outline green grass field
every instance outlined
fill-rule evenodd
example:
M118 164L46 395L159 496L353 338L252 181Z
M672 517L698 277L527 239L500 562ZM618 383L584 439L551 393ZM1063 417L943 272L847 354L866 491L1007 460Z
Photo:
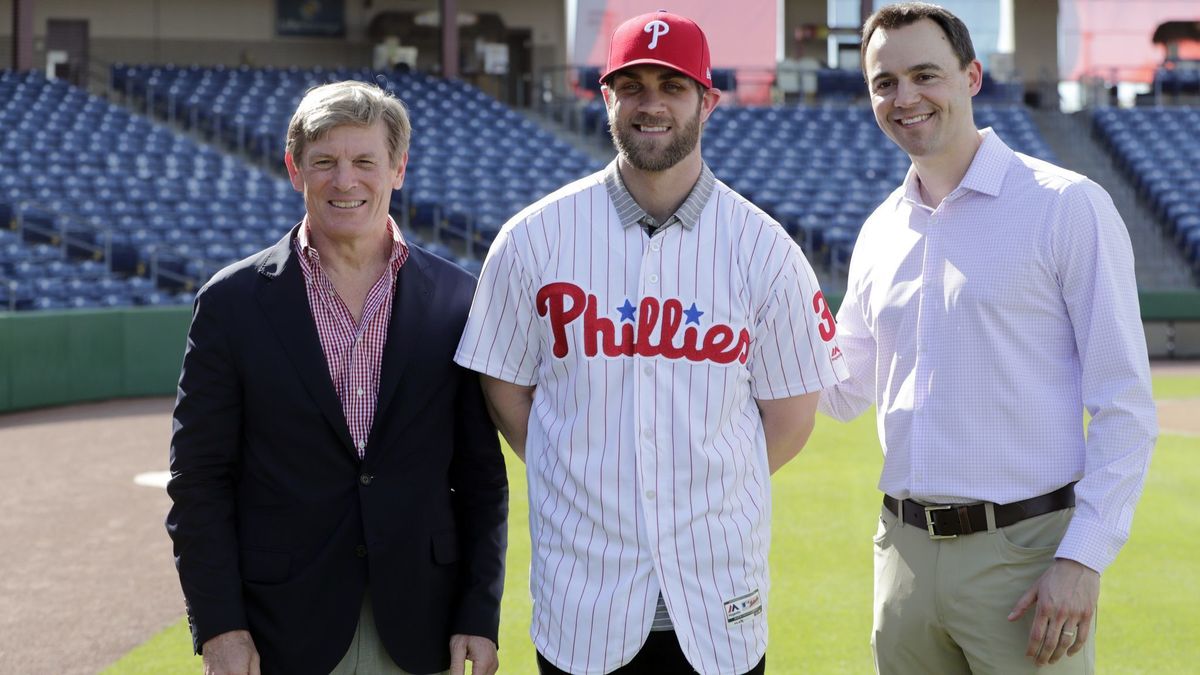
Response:
M776 673L871 673L869 639L871 620L871 542L881 498L875 487L881 462L872 415L866 415L845 426L822 416L805 451L773 479L774 499L769 671ZM1196 569L1200 556L1200 509L1190 501L1200 483L1200 436L1164 435L1159 440L1144 493L1135 518L1132 538L1103 579L1097 643L1098 672L1125 675L1200 672L1200 579ZM512 490L508 568L501 627L500 673L520 675L537 672L528 632L531 609L527 581L529 554L524 466L509 453ZM201 673L200 660L192 655L185 621L180 620L104 671L105 675ZM1161 399L1196 399L1200 416L1200 377L1157 377L1154 394Z

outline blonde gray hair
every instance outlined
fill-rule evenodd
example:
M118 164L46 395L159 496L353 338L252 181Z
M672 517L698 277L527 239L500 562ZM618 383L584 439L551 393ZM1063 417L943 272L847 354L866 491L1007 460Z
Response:
M322 138L334 128L344 125L370 127L382 119L386 128L389 159L394 167L408 149L411 136L411 125L405 105L394 95L372 84L358 81L345 81L313 87L307 92L292 117L288 127L285 151L299 163L307 145Z

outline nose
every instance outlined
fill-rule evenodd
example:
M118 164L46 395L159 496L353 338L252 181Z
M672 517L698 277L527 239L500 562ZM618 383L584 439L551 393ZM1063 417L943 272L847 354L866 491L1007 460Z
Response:
M638 112L652 113L659 113L666 110L665 98L653 87L647 87L645 91L639 96L637 108Z
M333 177L333 185L337 190L347 191L352 189L356 184L356 176L352 166L349 162L338 162L334 168Z
M894 105L901 108L910 107L919 102L920 98L918 87L914 84L901 80L896 84L896 92L894 100Z

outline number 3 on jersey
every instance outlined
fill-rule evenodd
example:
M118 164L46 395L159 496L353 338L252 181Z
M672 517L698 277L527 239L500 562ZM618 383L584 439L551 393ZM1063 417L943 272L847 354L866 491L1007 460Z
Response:
M820 316L821 322L819 326L819 333L823 341L829 342L834 338L836 331L836 325L828 304L824 296L822 291L818 291L813 297L812 302L814 312Z

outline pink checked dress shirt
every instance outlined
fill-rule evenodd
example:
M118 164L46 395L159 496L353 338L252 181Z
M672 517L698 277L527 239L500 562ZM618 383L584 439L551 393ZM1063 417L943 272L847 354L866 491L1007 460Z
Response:
M352 315L321 267L319 253L310 243L307 219L303 224L294 243L305 281L308 300L331 377L360 460L365 457L366 446L376 409L383 352L387 339L397 273L408 257L408 248L395 222L389 216L388 225L393 241L389 267L369 291L360 321L356 323Z

